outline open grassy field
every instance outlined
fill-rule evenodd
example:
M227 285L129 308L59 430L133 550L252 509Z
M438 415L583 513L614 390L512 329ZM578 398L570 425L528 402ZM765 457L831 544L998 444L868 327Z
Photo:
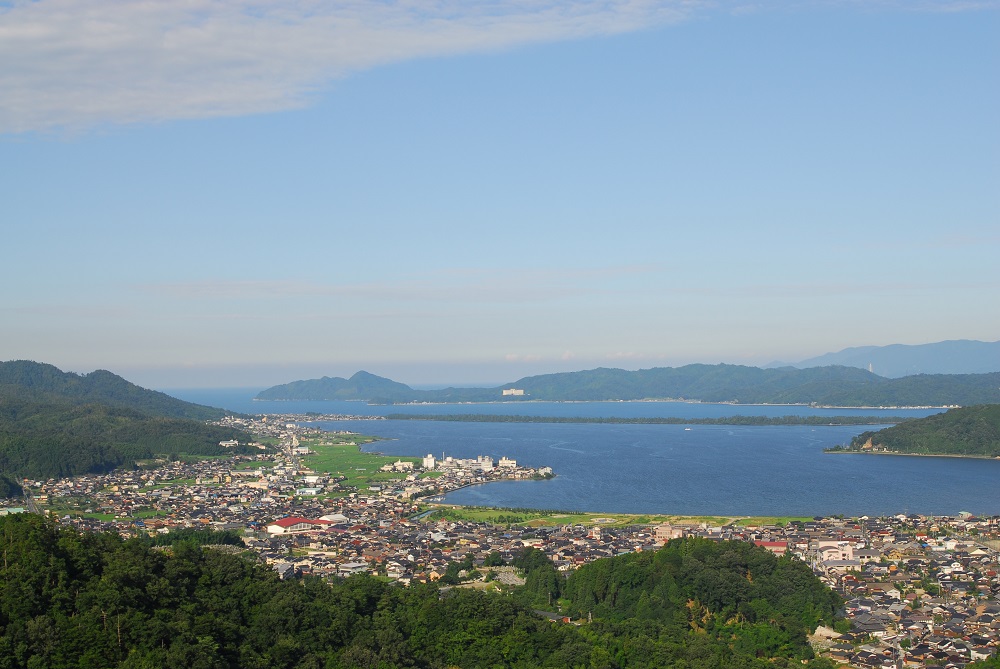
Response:
M358 435L325 435L321 438L305 439L300 441L300 445L309 447L315 453L302 457L301 463L316 472L327 472L333 476L346 476L345 484L364 488L382 481L403 479L407 474L394 472L383 472L379 471L383 465L392 463L398 460L409 461L420 464L421 458L391 457L359 451L361 445L377 441L378 438Z
M734 524L738 526L759 526L763 525L780 526L784 526L793 521L808 522L814 519L811 517L749 517L736 519Z

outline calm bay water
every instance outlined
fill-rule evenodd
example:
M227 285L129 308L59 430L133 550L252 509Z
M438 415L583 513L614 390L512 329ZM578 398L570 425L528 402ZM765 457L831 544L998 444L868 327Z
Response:
M654 425L473 423L386 420L321 422L322 427L355 431L385 438L369 447L387 454L417 456L446 453L455 457L510 456L527 466L552 466L558 476L550 481L501 482L467 488L448 495L446 500L457 504L610 512L739 515L876 515L906 513L953 515L965 510L980 514L1000 514L1000 460L825 454L823 448L848 442L855 434L874 428L862 426L838 427L791 426L759 427ZM170 393L183 399L250 413L315 412L360 415L386 415L392 413L457 414L469 413L601 417L672 417L697 418L739 415L834 415L927 416L937 410L816 409L799 406L749 406L659 402L508 403L460 405L369 406L359 402L250 402L253 392L243 391L174 391Z

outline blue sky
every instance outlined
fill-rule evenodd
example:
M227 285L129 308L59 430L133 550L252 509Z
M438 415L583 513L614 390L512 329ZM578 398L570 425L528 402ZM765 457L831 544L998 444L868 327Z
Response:
M5 260L0 266L0 359L35 359L81 373L103 367L148 387L253 386L366 370L412 384L504 382L529 374L612 366L631 369L701 362L753 364L798 360L851 346L1000 338L1000 6L995 2L508 2L504 3L412 2L215 2L16 0L0 3L0 174Z

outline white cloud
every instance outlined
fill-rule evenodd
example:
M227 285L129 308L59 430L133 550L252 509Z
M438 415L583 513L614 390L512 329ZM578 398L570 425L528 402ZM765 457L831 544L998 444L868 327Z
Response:
M504 360L507 362L537 362L543 359L542 355L532 354L523 354L509 353L504 356Z
M480 2L399 0L330 2L303 0L293 3L263 0L15 0L0 8L0 132L13 133L57 128L78 129L104 123L129 123L245 114L289 109L306 105L309 95L339 77L377 65L412 58L497 49L523 44L618 33L679 20L703 3L690 1L608 0L601 2L506 0Z
M10 0L0 4L0 133L81 129L101 125L241 115L298 108L307 105L311 95L348 74L383 64L414 58L494 50L525 44L616 34L678 22L704 10L738 13L798 6L785 0L759 2L695 0L485 0L476 3L457 0L299 0L295 3L272 0ZM927 0L917 3L888 0L867 7L929 11L957 11L997 6L996 0ZM821 5L865 6L853 0L813 1Z
M611 353L606 356L608 360L640 360L649 358L649 355L630 351L630 352L619 351L617 352Z

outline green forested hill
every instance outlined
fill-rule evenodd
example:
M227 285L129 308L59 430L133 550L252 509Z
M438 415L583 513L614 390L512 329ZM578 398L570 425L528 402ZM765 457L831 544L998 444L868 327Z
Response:
M401 588L364 575L336 581L280 581L274 572L250 560L180 542L167 552L151 550L146 541L124 540L116 534L83 534L56 526L39 517L23 514L0 518L0 577L0 668L17 669L32 667L204 668L345 669L349 667L443 669L447 667L616 669L678 667L689 669L830 669L833 665L821 659L804 664L797 658L810 655L786 622L806 610L799 602L815 602L819 618L825 604L810 595L812 584L801 587L797 571L770 563L751 551L745 564L728 543L715 548L699 542L677 545L683 567L674 570L672 552L654 560L674 579L679 613L667 623L644 613L641 590L656 598L671 591L646 582L652 573L644 565L608 560L611 585L636 604L630 623L608 607L608 620L578 627L540 619L514 597L457 588L445 591L434 585ZM768 568L794 578L784 586L754 589L749 580L768 580ZM758 597L740 608L742 593ZM529 555L535 573L545 566ZM715 587L713 577L730 589ZM583 580L574 586L582 594Z
M228 413L224 410L186 402L157 391L142 388L108 371L99 370L83 375L61 371L52 365L30 361L18 360L0 363L0 396L13 396L25 400L79 404L95 403L138 411L151 416L205 420L219 419Z
M210 455L222 453L219 441L233 439L251 441L250 435L207 425L202 421L224 415L224 411L184 402L160 393L144 389L108 372L99 371L83 376L65 373L50 365L24 361L0 362L0 498L17 492L15 481L24 477L46 478L104 471L158 454L184 453Z
M74 405L62 403L41 403L0 396L0 473L19 478L50 478L106 471L157 454L186 454L217 455L225 452L218 442L233 439L245 442L252 440L251 435L226 428L212 426L193 420L149 416L136 411L97 404Z
M684 399L708 402L734 402L746 404L815 404L831 406L932 406L965 405L1000 402L1000 373L964 375L922 375L893 379L884 378L858 368L836 366L801 369L790 368L766 369L734 365L711 365L695 364L677 368L657 368L633 371L606 368L526 377L497 388L449 388L441 390L414 390L403 384L362 372L356 374L349 379L329 378L299 381L272 387L258 394L257 399L284 400L363 400L377 402L465 402L538 400L561 401L592 401L658 399ZM524 396L502 396L502 389L511 387L523 390Z
M854 438L849 446L849 450L861 450L869 441L873 447L899 453L965 455L1000 457L1000 404L990 404L953 409L921 419L909 421L882 430L865 432Z
M732 653L734 666L745 656L812 658L812 653L805 637L821 623L831 624L840 599L817 579L806 564L786 557L779 559L766 550L743 542L714 542L701 538L673 539L660 551L634 553L585 565L571 575L562 592L575 616L592 615L597 622L595 632L611 642L615 638L641 636L655 629L659 638L670 637L716 646L716 653ZM667 647L655 649L666 667L674 664Z

